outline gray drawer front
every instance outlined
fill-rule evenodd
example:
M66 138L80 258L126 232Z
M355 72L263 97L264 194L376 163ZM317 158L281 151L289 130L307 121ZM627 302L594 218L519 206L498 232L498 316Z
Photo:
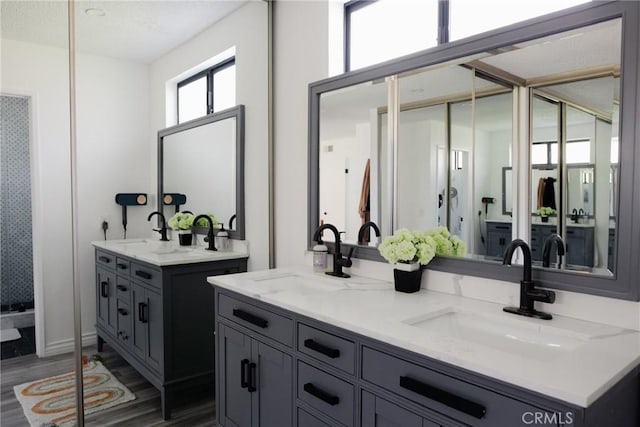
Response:
M128 276L130 272L130 261L126 258L117 257L115 266L118 273L119 274Z
M354 422L354 386L325 372L299 361L298 365L297 388L297 397L312 407L347 426L353 426Z
M355 372L355 342L327 333L306 325L298 323L298 351L335 367L353 375Z
M310 414L302 408L297 408L297 425L300 427L331 427L331 425L324 422L314 416Z
M115 264L116 258L115 256L107 252L96 250L96 262L97 264L109 269L113 269L115 268Z
M159 288L161 287L162 278L162 274L160 270L156 270L145 265L132 262L130 263L131 273L131 277L137 281Z
M511 223L504 223L488 222L486 223L487 231L496 231L508 233L511 233L512 226Z
M522 417L525 412L545 412L540 409L511 398L400 359L394 356L363 346L362 357L362 375L363 379L410 400L474 426L513 426L522 424ZM481 414L481 408L485 408L485 413Z
M131 296L131 291L130 287L131 287L129 279L118 276L116 276L116 294L118 299L129 304Z
M293 346L293 321L285 317L225 295L220 293L219 297L217 310L218 314L234 322L288 346Z

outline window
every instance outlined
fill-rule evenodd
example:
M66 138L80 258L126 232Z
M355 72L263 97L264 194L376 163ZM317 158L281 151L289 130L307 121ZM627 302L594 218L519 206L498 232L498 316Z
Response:
M568 8L586 2L585 0L533 0L513 2L502 0L449 0L450 34L449 41L460 39L546 14Z
M556 165L558 161L558 144L554 141L545 141L543 142L533 142L531 148L531 163L534 165ZM567 141L566 146L566 164L586 164L591 162L591 141L586 139Z
M198 73L182 81L177 84L178 114L178 124L235 106L235 91L236 87L235 76L235 58L231 58L225 61Z
M438 0L354 0L345 4L345 71L351 70L371 65L438 45Z
M344 6L345 28L345 72L422 50L444 43L470 36L587 2L589 0L532 0L513 2L502 0L350 0Z

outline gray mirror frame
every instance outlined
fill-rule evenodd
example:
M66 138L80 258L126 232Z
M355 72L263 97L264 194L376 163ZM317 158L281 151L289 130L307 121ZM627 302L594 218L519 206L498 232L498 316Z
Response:
M177 125L163 129L158 132L158 181L157 192L158 198L157 205L158 211L163 212L163 142L164 137L201 126L232 118L236 118L236 209L235 230L228 230L230 238L241 240L245 240L245 201L244 178L245 108L243 104L234 107ZM206 233L206 231L196 230L202 233Z
M320 97L322 93L483 52L617 18L622 18L621 98L620 133L620 158L619 169L617 234L615 243L614 276L592 276L574 272L535 268L533 272L534 280L544 287L640 302L640 265L637 261L637 255L640 251L640 221L633 219L640 216L640 122L636 119L640 111L640 30L637 24L640 20L640 3L624 1L595 1L437 47L380 64L309 84L308 221L308 249L311 250L314 244L312 237L319 221L319 117ZM496 264L476 259L448 257L437 257L425 267L434 270L515 282L521 280L522 268L496 268ZM356 258L385 262L374 247L347 245L346 253L351 246Z

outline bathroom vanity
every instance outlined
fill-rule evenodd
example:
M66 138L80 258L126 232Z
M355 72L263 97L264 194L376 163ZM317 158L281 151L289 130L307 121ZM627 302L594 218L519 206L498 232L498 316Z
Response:
M176 393L188 388L211 386L214 376L214 319L213 290L206 282L206 277L247 271L247 252L212 252L196 246L181 247L174 243L132 239L126 240L92 242L95 248L96 288L96 328L98 352L102 351L105 341L160 391L163 418L170 419L172 400Z
M412 294L395 293L392 283L366 278L334 279L302 269L275 270L208 278L215 288L216 312L216 387L218 424L224 426L276 425L281 426L508 426L525 425L568 426L636 426L640 420L638 405L639 393L640 332L558 316L551 321L523 318L502 312L501 305L427 290Z

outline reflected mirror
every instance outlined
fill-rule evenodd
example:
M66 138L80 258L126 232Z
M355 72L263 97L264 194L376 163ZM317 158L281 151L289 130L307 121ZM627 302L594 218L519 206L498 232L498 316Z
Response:
M159 186L158 193L164 196L159 202L159 210L163 212L167 219L178 211L188 210L197 215L203 213L213 213L216 219L230 231L230 237L244 239L244 191L243 186L244 106L239 106L159 131L158 135L159 153Z

